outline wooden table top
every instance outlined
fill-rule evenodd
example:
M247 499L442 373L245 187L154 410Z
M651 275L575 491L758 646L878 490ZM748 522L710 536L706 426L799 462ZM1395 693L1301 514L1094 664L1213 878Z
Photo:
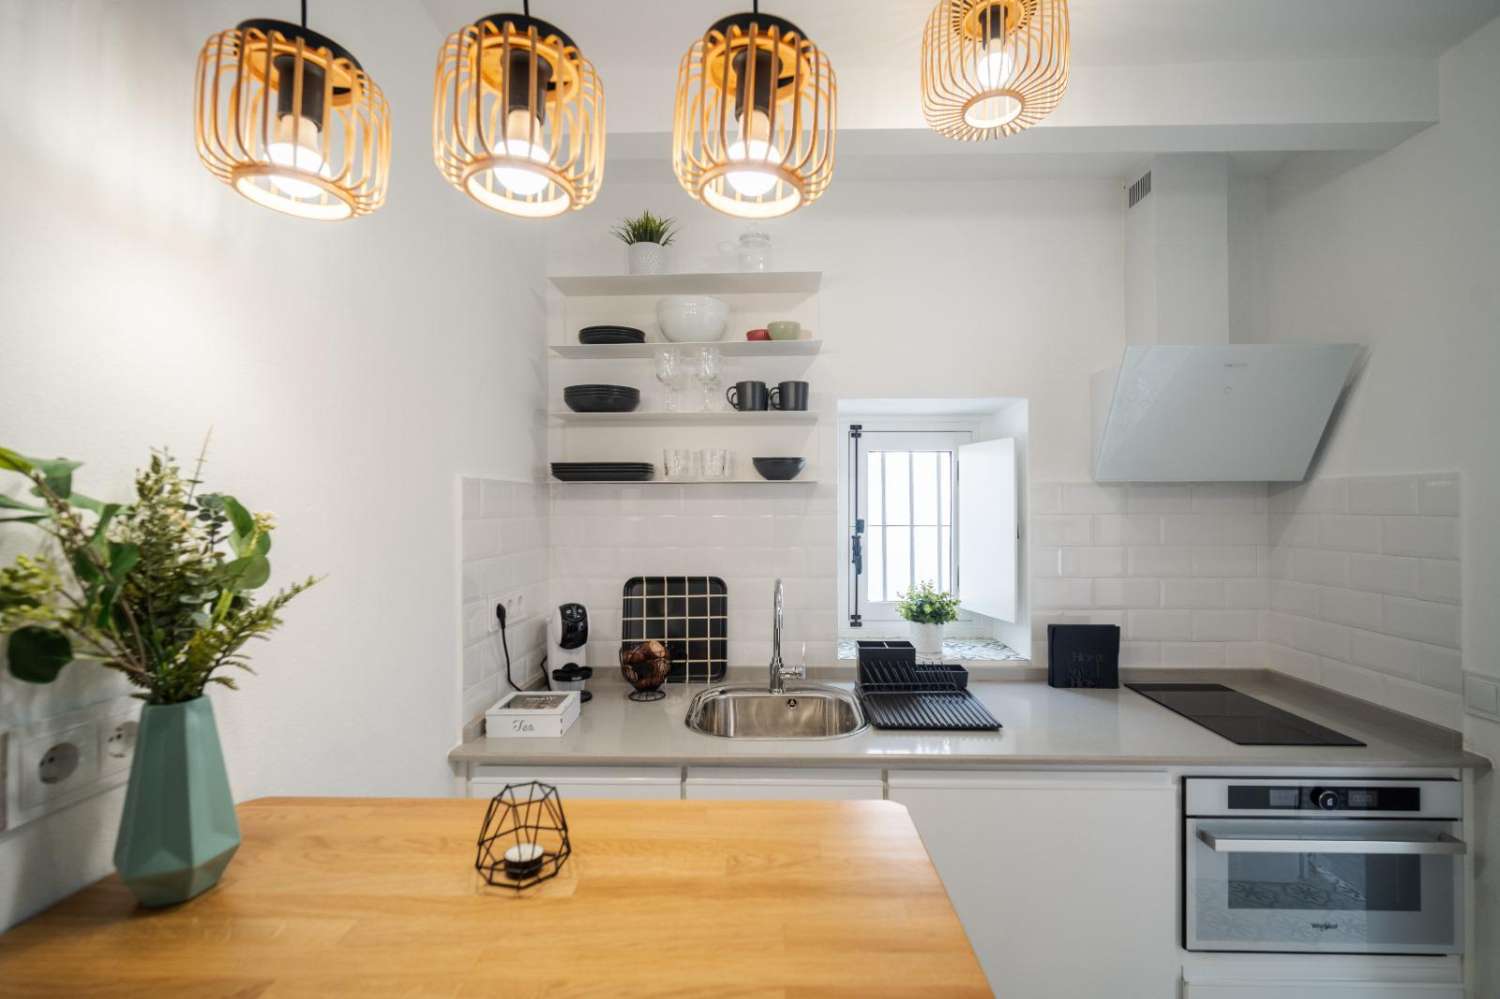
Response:
M272 798L240 805L243 844L218 887L172 910L142 910L113 875L0 936L0 995L92 996L507 996L989 996L986 979L905 808L893 802L564 801L574 852L559 877L522 895L486 886L473 869L475 843L487 804L484 800Z

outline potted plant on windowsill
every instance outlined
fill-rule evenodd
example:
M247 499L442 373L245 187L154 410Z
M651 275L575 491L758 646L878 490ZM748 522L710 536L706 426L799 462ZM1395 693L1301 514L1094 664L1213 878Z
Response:
M959 599L947 592L937 591L930 581L924 581L904 594L900 594L897 610L901 617L910 623L911 639L917 653L923 655L942 656L945 624L958 619Z
M628 252L628 267L630 275L650 275L663 273L665 266L665 248L671 245L676 235L675 220L656 216L648 210L633 218L626 218L612 230L613 234L626 244Z
M28 478L35 503L0 494L0 524L28 524L40 529L50 542L43 552L0 567L0 632L5 635L9 672L24 682L48 684L73 660L92 661L123 674L144 701L114 859L122 879L144 906L160 906L187 900L215 885L239 845L239 831L211 705L204 693L210 683L236 689L230 670L251 670L243 648L250 639L265 638L280 624L278 611L317 580L308 578L258 602L253 594L269 581L272 522L268 514L252 513L230 495L196 492L203 459L189 480L167 452L154 453L147 468L137 473L132 503L104 503L72 491L76 461L32 459L0 447L0 468Z

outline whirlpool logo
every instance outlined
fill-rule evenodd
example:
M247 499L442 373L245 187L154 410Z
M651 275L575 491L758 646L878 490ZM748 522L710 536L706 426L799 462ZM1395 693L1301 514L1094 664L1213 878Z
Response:
M1333 922L1313 922L1309 925L1315 929L1322 931L1328 931L1337 929L1340 924Z

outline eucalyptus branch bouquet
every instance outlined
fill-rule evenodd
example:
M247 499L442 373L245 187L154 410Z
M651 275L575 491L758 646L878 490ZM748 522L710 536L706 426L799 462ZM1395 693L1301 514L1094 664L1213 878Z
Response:
M957 619L961 600L947 592L938 592L930 581L924 581L905 594L898 594L897 612L904 620L919 624L945 624Z
M231 669L252 671L243 648L251 639L264 639L280 625L279 610L318 580L309 577L258 603L252 594L269 580L272 521L268 514L250 512L231 495L196 492L204 456L189 480L168 452L154 452L147 468L136 473L134 503L104 503L73 491L72 480L78 461L32 459L0 447L0 468L28 478L35 504L0 495L0 523L33 524L52 540L51 553L20 557L0 570L0 634L6 634L9 672L28 683L49 683L73 660L90 660L122 673L144 692L134 695L154 704L182 703L201 696L210 682L236 689Z

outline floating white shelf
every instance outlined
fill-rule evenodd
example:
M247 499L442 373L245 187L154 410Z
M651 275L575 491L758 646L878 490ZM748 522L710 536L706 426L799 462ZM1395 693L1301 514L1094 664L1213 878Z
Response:
M727 272L648 275L600 275L552 276L549 280L563 295L575 297L686 294L725 294L812 293L819 290L822 272L765 272L751 273Z
M729 411L670 412L662 411L643 411L608 413L583 413L564 410L551 413L553 420L566 424L597 426L774 426L810 425L819 421L818 413L811 411L782 411L776 410L743 412Z
M659 341L636 344L586 345L580 344L551 345L552 352L560 357L570 359L607 359L612 360L652 358L659 349L670 347L718 346L723 357L772 357L809 356L817 354L821 347L821 339L770 341L725 340L701 343L674 343Z
M552 483L560 485L625 485L700 486L750 484L780 486L807 485L816 484L818 479L801 477L790 480L770 480L758 478L717 479L713 480L701 479L689 480L658 478L647 480L611 480L588 482L570 482L551 478Z

